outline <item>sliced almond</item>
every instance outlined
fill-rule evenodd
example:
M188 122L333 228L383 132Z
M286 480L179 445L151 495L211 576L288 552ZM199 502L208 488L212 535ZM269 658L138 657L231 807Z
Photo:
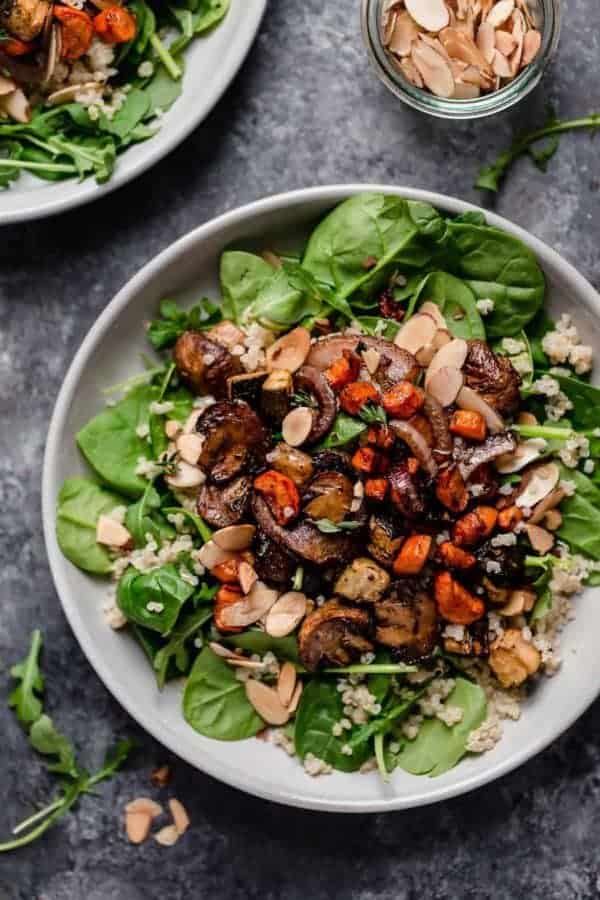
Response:
M476 44L487 62L491 64L494 57L494 52L496 45L496 33L494 27L488 22L483 22L478 28L476 40Z
M521 508L532 509L553 491L556 487L560 479L560 470L558 464L551 462L539 466L530 472L528 480L526 484L516 497L516 505Z
M419 41L426 44L441 56L451 67L451 62L452 62L445 49L437 37L432 37L430 34L420 33L418 37Z
M536 601L537 597L535 591L526 589L518 589L510 592L508 602L498 610L499 614L505 616L510 617L520 615L531 610Z
M497 470L502 474L510 474L518 472L526 466L540 457L547 446L547 442L541 438L533 438L519 442L513 453L505 454L497 458L494 463Z
M427 371L425 378L425 385L427 389L429 380L434 376L439 369L449 367L457 370L461 370L465 362L468 350L467 342L461 338L454 338L439 349L433 359Z
M11 93L17 89L17 85L13 80L2 75L0 75L0 96L5 96Z
M486 18L486 22L496 28L500 28L511 16L515 8L515 4L514 0L499 0L491 9Z
M555 539L553 534L544 528L537 525L528 524L524 527L531 545L536 552L542 555L548 554L554 545Z
M15 121L22 124L27 124L31 119L31 110L29 102L24 92L19 87L17 89L0 97L0 111L4 111Z
M432 48L424 43L412 47L411 58L425 84L434 95L444 98L451 98L454 92L454 79L450 66L446 60Z
M191 823L187 812L182 803L177 798L170 798L168 802L174 825L180 837L189 827Z
M543 518L543 526L548 530L552 532L558 530L561 526L563 521L563 517L558 509L550 509Z
M197 433L191 433L187 434L181 434L175 441L176 448L181 459L185 462L195 466L198 462L203 446L205 440L203 436Z
M104 88L104 84L97 82L87 82L82 84L80 83L68 86L55 91L48 96L46 102L51 106L59 106L74 101L77 95L82 92L87 93L93 91L97 92L100 97Z
M413 42L417 39L419 32L416 23L407 12L404 11L395 16L393 28L388 44L389 50L399 56L404 57L410 54Z
M440 328L436 333L434 340L434 345L437 351L447 344L452 340L452 335L448 330L444 328Z
M198 561L210 571L216 566L233 558L237 555L234 552L226 551L219 547L212 539L202 546L198 554Z
M96 542L110 547L122 548L132 544L132 536L126 527L108 515L101 515L98 519L96 527Z
M526 29L526 25L524 17L520 10L516 9L513 14L512 19L513 25L512 30L512 34L518 44L509 58L509 64L511 72L511 76L515 77L521 65Z
M455 88L453 98L459 100L470 100L479 97L481 92L479 86L475 84L462 82L457 80L455 83Z
M381 360L381 354L373 348L370 348L362 352L362 358L366 368L370 375L374 375L379 367Z
M196 427L199 419L202 415L204 411L203 409L194 409L190 414L187 419L183 426L183 432L187 434L196 432Z
M446 321L438 305L431 301L426 301L419 307L419 313L428 315L434 319L438 329L446 329L447 325Z
M306 328L299 326L281 337L267 349L266 354L267 368L271 371L275 369L284 369L292 373L298 370L304 363L310 350L311 339L310 333Z
M230 552L238 552L249 548L254 538L256 527L250 524L240 524L225 527L213 533L212 539L217 546L222 550Z
M238 578L243 594L248 594L258 579L258 575L252 566L245 561L242 561L239 566L238 573Z
M228 657L225 661L232 666L239 668L244 668L254 670L262 670L265 668L264 663L258 660L253 660L246 657L235 656L233 657Z
M406 57L397 66L399 70L411 84L420 89L424 87L423 79L421 77L418 70L410 57Z
M440 40L450 57L454 59L462 60L468 64L477 66L484 73L490 73L491 69L488 64L484 56L475 43L469 36L455 28L446 28L439 35Z
M257 581L248 595L236 602L224 608L221 612L220 616L223 624L230 627L245 627L254 623L266 615L278 598L278 591L269 588L261 581Z
M165 480L170 487L183 490L189 489L200 486L205 480L205 476L201 469L182 460L176 461L176 469L175 474L165 476Z
M459 392L463 385L463 375L461 371L457 369L446 366L437 370L427 385L427 392L443 406L446 407L454 403Z
M457 405L462 409L478 412L484 418L489 429L493 433L500 433L506 429L505 423L493 407L485 401L481 395L468 386L464 386L459 393L457 397Z
M463 82L472 86L483 87L486 83L486 79L483 78L479 68L473 65L463 64L465 67L461 74L460 79Z
M154 839L159 845L167 847L173 846L179 839L180 835L175 825L171 824L164 827L153 835Z
M242 330L229 320L223 320L207 332L206 335L209 339L214 341L229 349L237 345L244 345L246 336ZM265 253L262 257L265 258Z
M130 813L126 815L125 822L125 826L128 839L130 843L138 845L143 843L148 838L152 823L152 817L146 813L139 812L137 813Z
M517 45L517 41L509 31L497 30L495 33L495 48L507 58L513 52Z
M549 512L553 511L562 501L566 495L563 488L557 487L552 491L539 503L534 508L531 515L528 520L528 524L537 524L545 520Z
M523 50L521 62L521 66L529 65L537 55L541 46L541 35L539 31L535 30L529 30L526 34L523 41Z
M523 425L538 425L539 421L535 415L527 411L523 411L518 414L517 419L517 423Z
M420 366L426 367L430 364L437 350L434 343L430 343L419 350L416 354L416 359Z
M405 5L407 10L417 25L430 32L437 32L446 27L449 23L449 12L447 7L443 0L405 0Z
M265 630L272 637L283 637L293 632L306 614L307 604L306 595L300 592L292 591L283 594L271 607L265 621Z
M263 683L254 679L249 679L245 684L246 695L249 701L264 721L271 725L283 725L288 721L290 713L286 707L280 701L277 691Z
M208 645L214 654L220 657L225 659L240 658L240 654L222 645L217 642L211 641Z
M181 424L175 420L167 420L165 424L165 433L169 440L174 440L181 431Z
M415 354L421 349L432 342L435 336L438 327L432 317L426 314L418 313L411 318L400 329L394 340L395 345L411 353Z
M163 814L163 807L158 803L147 797L141 797L129 802L125 807L125 812L127 815L131 814L142 813L150 816L152 820Z
M301 680L298 680L292 697L288 706L288 710L290 714L293 714L296 710L299 704L303 689L303 684Z
M311 409L307 407L297 407L289 412L282 421L282 435L284 440L289 446L298 447L302 445L308 437L313 427L313 413Z
M495 50L492 65L493 70L496 75L501 78L511 78L511 68L508 60L497 50Z
M284 707L289 707L296 686L297 678L296 670L292 662L286 661L281 668L277 683L277 692L281 702Z

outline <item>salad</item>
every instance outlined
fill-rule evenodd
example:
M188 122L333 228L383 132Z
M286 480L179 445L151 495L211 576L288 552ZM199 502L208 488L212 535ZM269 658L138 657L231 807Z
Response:
M231 0L177 0L171 4L149 3L144 0L67 0L53 3L49 0L1 0L0 5L0 187L6 188L25 171L47 181L94 176L99 183L107 181L113 172L117 156L133 144L150 139L159 128L162 116L181 94L185 47L196 37L215 27L226 16Z
M593 356L566 314L554 323L544 310L545 278L532 252L516 238L488 225L479 211L448 218L426 204L373 193L353 196L321 220L298 255L230 250L221 254L221 302L203 298L188 311L165 299L146 333L159 358L129 382L107 389L108 405L77 433L77 444L92 472L66 481L57 500L57 539L66 557L86 572L109 579L112 586L105 613L109 626L128 629L147 655L161 690L169 680L183 677L182 716L202 736L237 741L259 735L298 757L310 775L378 769L385 780L396 767L416 775L440 775L467 755L490 750L502 736L502 719L520 717L521 701L560 666L559 632L573 614L572 598L588 584L600 584L600 392L588 382Z

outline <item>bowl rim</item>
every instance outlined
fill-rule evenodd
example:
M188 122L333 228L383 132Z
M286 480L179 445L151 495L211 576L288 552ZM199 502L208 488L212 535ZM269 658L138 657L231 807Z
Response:
M255 40L265 12L267 0L243 0L240 6L229 10L228 15L240 17L244 16L248 27L234 29L231 48L222 67L217 69L195 111L179 123L174 116L149 140L136 146L146 149L140 152L139 158L127 160L127 156L136 147L128 148L120 158L111 178L106 183L99 185L91 176L80 182L73 178L57 183L40 181L40 187L29 191L16 192L13 196L21 196L24 202L11 204L10 187L6 195L8 208L0 208L0 226L47 218L101 199L141 175L170 153L180 144L201 124L221 98L239 71ZM39 201L40 191L62 186L66 189L61 194ZM185 71L182 94L194 92L191 67L189 67L187 81Z
M291 207L301 208L317 200L331 207L357 193L370 192L393 194L407 199L427 202L444 211L455 214L471 210L483 212L488 223L518 237L526 243L543 264L549 261L572 286L592 314L600 318L600 296L586 279L554 250L524 229L497 215L468 202L436 192L392 185L355 183L311 187L268 196L220 215L190 231L162 251L126 283L92 324L69 367L59 392L49 427L43 463L42 486L42 513L45 544L54 584L66 617L83 652L105 686L131 717L159 742L195 768L229 785L264 799L295 807L332 812L381 812L424 806L454 797L484 785L513 770L544 749L572 725L600 694L600 685L589 684L587 691L581 693L545 733L510 755L507 759L491 765L482 772L461 777L452 784L432 789L430 779L428 790L407 798L400 796L375 798L371 800L305 798L300 791L271 789L267 782L234 772L221 762L217 754L204 757L201 767L191 754L180 748L169 728L153 718L149 710L141 709L128 697L128 692L80 624L77 606L63 571L66 563L58 547L54 524L56 487L52 471L55 457L60 453L62 433L74 395L91 353L132 299L154 279L159 272L206 238L217 236L221 230L251 220L254 216Z

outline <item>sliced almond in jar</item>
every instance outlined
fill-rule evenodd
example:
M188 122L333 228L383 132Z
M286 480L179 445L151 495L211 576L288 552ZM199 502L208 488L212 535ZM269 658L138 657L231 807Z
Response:
M427 385L427 392L444 407L449 406L455 402L457 396L463 385L463 375L461 371L455 368L447 367L443 367L438 369L429 381Z
M244 594L248 594L258 579L257 573L251 565L245 561L240 563L238 573L238 577L240 585Z
M419 36L419 41L430 47L441 56L445 59L448 64L451 65L451 60L439 39L430 35L421 33Z
M494 56L494 52L496 45L496 33L494 27L488 22L483 22L479 27L477 32L476 45L484 57L487 63L491 64Z
M292 662L286 661L281 668L277 683L277 692L281 702L284 707L289 707L296 686L297 678L296 670Z
M452 97L454 90L454 80L450 66L442 56L426 44L421 44L413 47L411 54L411 58L422 78L424 83L434 95L444 98Z
M453 98L459 100L469 100L474 99L480 96L480 87L476 84L468 83L464 83L460 81L455 81L455 88Z
M539 31L535 30L530 30L525 35L523 43L523 50L521 62L521 66L529 65L537 55L541 46L541 35Z
M128 546L133 546L133 541L130 533L124 525L107 515L101 515L98 519L96 527L96 542L106 546L118 548L124 548Z
M555 539L553 534L540 526L528 524L524 527L531 545L536 552L542 555L548 554L554 545Z
M427 389L429 380L434 376L439 369L449 367L454 369L461 370L465 362L468 350L467 342L461 338L454 338L443 346L438 350L429 367L425 377L425 385Z
M391 10L384 13L382 24L382 31L383 43L386 48L388 48L391 41L395 26L395 24L398 14L395 10Z
M430 32L437 32L446 27L449 23L449 12L447 7L443 0L405 0L405 5L407 10L415 22L422 28Z
M275 341L266 351L267 370L284 369L292 373L298 370L304 363L309 353L311 341L310 333L306 328L299 326Z
M278 591L269 588L261 581L257 581L254 585L249 594L232 604L224 608L221 612L220 617L223 624L229 627L245 627L256 622L266 615L278 598Z
M500 28L511 16L515 8L515 4L514 0L499 0L491 9L486 18L486 21L495 28Z
M422 89L424 86L423 80L420 75L415 65L410 57L406 57L396 66L398 69L411 84L418 88ZM394 60L391 61L394 65Z
M419 31L414 21L405 10L395 17L393 29L390 39L388 43L389 50L399 56L404 57L410 54L413 42L418 38Z
M288 706L288 710L291 715L296 711L300 701L303 690L303 681L298 680L292 697Z
M517 41L511 33L503 30L497 30L495 33L495 48L507 58L513 52L517 45Z
M297 407L289 412L282 421L282 435L285 442L292 447L299 447L306 441L313 427L313 413L311 409L307 407Z
M419 313L415 315L404 325L400 329L394 340L395 345L411 353L415 354L422 348L432 342L437 330L437 325L433 318L427 314Z
M507 79L511 77L511 68L508 60L497 50L495 50L492 65L493 70L496 75L501 78Z
M203 436L197 433L191 433L189 434L181 434L176 438L175 445L180 457L183 461L193 465L197 464L201 454L203 445L205 440Z
M533 470L527 473L528 479L522 490L518 494L515 501L517 506L526 509L532 509L554 490L557 486L560 479L560 471L559 466L555 463L551 462L539 466Z
M263 683L254 679L249 679L245 684L246 696L256 711L267 724L274 725L284 725L288 720L290 715L289 711L280 701L277 691Z
M265 631L272 637L283 637L293 632L306 614L307 604L307 598L302 592L292 591L284 594L273 604L265 620Z
M175 463L176 469L174 474L165 476L165 480L170 487L184 490L199 486L205 482L205 476L201 469L182 460L180 460Z
M454 28L446 28L439 35L440 40L451 58L461 60L471 65L477 66L483 72L491 72L490 68L484 56L473 40L463 33Z
M222 550L232 552L236 552L244 550L251 546L256 530L256 526L249 524L239 524L225 527L213 533L212 539L217 546Z

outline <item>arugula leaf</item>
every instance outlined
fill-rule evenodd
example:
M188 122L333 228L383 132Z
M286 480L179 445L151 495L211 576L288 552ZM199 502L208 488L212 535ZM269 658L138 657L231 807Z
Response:
M39 667L39 658L42 646L42 638L41 633L37 628L32 634L30 648L26 658L12 667L10 671L11 677L19 682L12 692L9 698L9 706L14 709L18 719L23 725L29 725L37 720L42 712L42 703L36 695L42 694L44 690L44 680Z
M166 515L175 514L184 515L196 529L202 540L205 543L211 540L213 531L199 515L189 510L182 507L165 507L163 510Z
M358 414L359 418L367 424L387 424L387 415L384 409L381 405L369 402L361 408Z
M212 607L208 609L202 608L188 614L175 628L168 643L156 654L153 663L156 674L158 686L161 691L165 684L170 664L174 663L176 670L182 674L186 674L190 668L191 655L186 643L199 631L204 624L212 618L213 612ZM216 593L216 587L211 593Z
M161 301L159 309L159 316L151 322L146 335L153 347L157 350L162 350L174 345L178 337L187 330L202 330L210 328L221 319L220 307L207 298L203 298L188 311L181 309L176 301L166 299Z
M53 756L57 758L55 762L47 764L48 771L65 775L77 780L82 774L76 763L74 747L68 738L56 730L51 718L43 713L31 726L29 737L31 745L38 753L48 756Z
M204 736L220 740L242 740L253 736L264 727L264 723L246 697L244 686L237 678L234 670L207 647L201 651L194 664L187 681L183 698L183 710L184 718L193 729Z
M127 619L162 635L168 635L175 625L184 603L194 595L195 587L182 578L177 567L173 562L144 573L130 566L120 579L117 589L117 603Z

